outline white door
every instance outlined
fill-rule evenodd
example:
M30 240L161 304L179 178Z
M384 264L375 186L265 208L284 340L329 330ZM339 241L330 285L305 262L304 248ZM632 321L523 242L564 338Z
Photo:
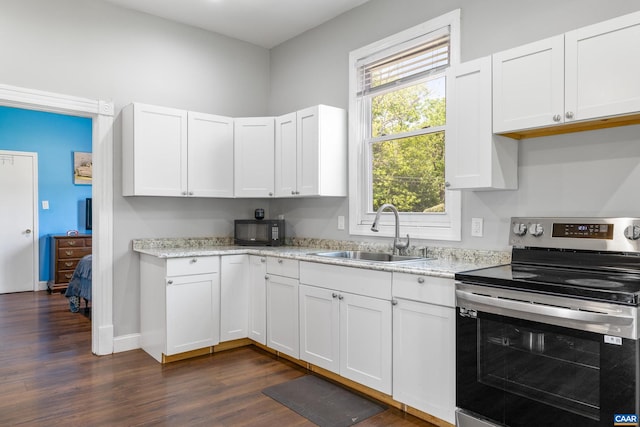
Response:
M297 188L296 139L296 113L291 113L276 118L275 139L275 197L290 197L296 195Z
M295 358L299 358L299 330L298 307L298 279L267 274L267 346Z
M248 337L257 342L266 345L266 257L251 255L249 258L249 313Z
M37 233L37 153L0 151L0 195L2 202L0 206L0 216L2 223L0 230L0 293L27 291L32 291L36 289L38 260Z
M247 273L248 269L248 255L243 254L241 255L230 255L221 257L221 272L220 341L223 342L247 337L249 300L249 285Z
M390 301L358 295L340 293L340 367L340 372L342 376L387 394L391 394L392 388L392 310Z
M235 118L234 123L234 171L235 177L234 181L235 193L236 197L272 197L274 193L274 145L275 137L274 132L275 122L273 117L256 117L254 118Z
M299 290L300 341L300 359L311 363L339 374L340 367L339 360L340 353L339 330L340 314L338 292L329 289L300 285Z
M234 155L233 150L233 118L208 114L188 112L188 192L190 196L201 197L234 197L233 181L234 177L233 172Z

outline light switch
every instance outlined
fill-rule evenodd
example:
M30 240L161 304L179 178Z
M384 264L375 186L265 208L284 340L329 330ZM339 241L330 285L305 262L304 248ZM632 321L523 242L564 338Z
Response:
M345 217L341 215L337 217L337 226L338 230L344 230L345 228Z
M478 237L482 237L483 235L483 218L472 218L471 227L471 236Z
M48 200L43 200L42 203L42 209L44 210L48 210L49 208L49 204Z

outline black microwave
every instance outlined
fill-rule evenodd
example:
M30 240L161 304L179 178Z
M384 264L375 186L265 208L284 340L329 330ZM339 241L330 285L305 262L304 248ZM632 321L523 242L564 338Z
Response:
M279 246L284 245L285 237L285 229L284 220L274 220L266 219L260 220L249 219L245 220L235 220L234 229L234 241L236 245L261 246Z

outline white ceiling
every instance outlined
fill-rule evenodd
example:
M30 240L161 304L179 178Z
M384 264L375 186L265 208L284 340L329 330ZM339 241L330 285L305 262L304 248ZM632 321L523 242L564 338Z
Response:
M369 0L104 0L113 4L190 25L238 39L267 48L271 48L368 1Z

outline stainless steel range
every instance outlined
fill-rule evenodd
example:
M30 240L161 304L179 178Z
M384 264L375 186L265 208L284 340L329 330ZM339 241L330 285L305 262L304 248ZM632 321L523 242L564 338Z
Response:
M638 325L640 298L640 218L512 218L510 240L513 247L512 264L475 270L456 274L457 332L457 425L462 427L489 426L529 427L552 426L637 426L640 412L640 355Z

